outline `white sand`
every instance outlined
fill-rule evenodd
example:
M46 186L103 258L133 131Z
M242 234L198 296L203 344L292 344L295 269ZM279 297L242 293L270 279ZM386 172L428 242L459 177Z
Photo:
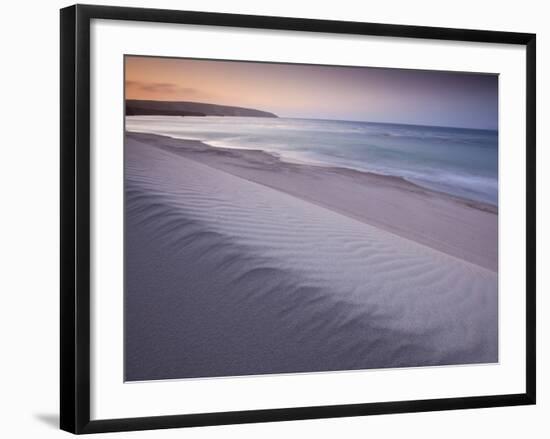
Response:
M126 379L131 380L253 374L492 362L497 361L497 277L496 272L323 206L212 167L156 145L154 137L127 136L126 151Z
M302 165L284 162L262 151L214 148L197 141L181 140L147 134L130 133L131 138L161 146L166 149L232 174L290 194L431 247L494 271L498 270L498 219L497 210L493 205L463 199L419 187L400 178L383 176L346 169Z

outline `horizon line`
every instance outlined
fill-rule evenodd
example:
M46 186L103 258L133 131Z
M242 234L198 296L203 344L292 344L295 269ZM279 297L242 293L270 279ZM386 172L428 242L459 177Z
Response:
M209 102L188 100L174 100L152 99L144 99L126 98L125 96L124 101L170 102L177 103L190 103L199 104L214 105L261 111L274 114L276 118L285 119L317 120L324 121L346 122L361 123L368 123L390 125L400 125L418 127L443 128L459 129L483 131L494 131L498 133L498 126L495 128L482 128L458 126L442 125L419 124L398 122L381 122L365 120L349 119L340 119L308 117L302 117L282 116L272 111L258 108L247 107L236 105L222 104ZM196 117L240 117L238 116L218 116L207 115L203 116L193 116ZM181 116L163 115L169 117L194 117L192 116ZM255 117L253 116L239 116L242 117ZM164 116L162 115L150 115L153 116Z

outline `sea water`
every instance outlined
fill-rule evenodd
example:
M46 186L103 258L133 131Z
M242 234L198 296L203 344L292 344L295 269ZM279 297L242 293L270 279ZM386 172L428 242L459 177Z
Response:
M387 175L401 177L420 186L469 199L498 205L498 131L487 130L365 122L285 118L150 116L128 116L126 120L126 130L149 133L184 139L200 140L214 147L254 149L260 149L277 156L284 161L304 163L315 165L341 167Z

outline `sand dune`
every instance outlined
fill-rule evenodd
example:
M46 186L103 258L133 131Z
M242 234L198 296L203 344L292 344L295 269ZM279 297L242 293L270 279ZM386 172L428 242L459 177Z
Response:
M307 200L234 175L155 145L150 139L132 135L126 140L125 301L125 377L129 380L239 375L492 362L497 361L497 275L492 271Z
M431 247L494 271L498 271L498 221L497 208L493 205L464 199L422 188L400 178L385 176L342 168L323 167L284 162L278 158L259 150L230 149L213 147L198 141L177 139L142 133L128 133L129 138L155 145L232 174L287 193Z

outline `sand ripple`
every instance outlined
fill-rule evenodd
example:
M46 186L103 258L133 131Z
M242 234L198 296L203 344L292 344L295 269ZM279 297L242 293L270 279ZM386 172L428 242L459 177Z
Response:
M493 362L497 361L497 277L495 273L285 193L234 176L151 145L128 139L126 149L126 305L126 379L131 380L240 375Z

